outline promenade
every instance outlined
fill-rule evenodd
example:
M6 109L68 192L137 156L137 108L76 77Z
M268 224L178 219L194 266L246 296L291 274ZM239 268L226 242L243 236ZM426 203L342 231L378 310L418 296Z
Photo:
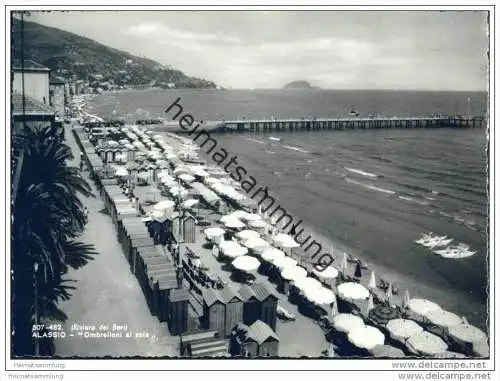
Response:
M122 253L122 248L117 240L115 228L109 215L104 213L104 204L99 198L94 185L87 177L97 198L84 198L83 202L89 211L89 223L80 239L84 242L95 246L99 254L83 268L69 271L68 277L77 281L76 287L70 300L61 302L58 306L69 316L63 327L67 335L65 339L55 339L56 356L66 357L141 356L145 357L164 356L178 356L179 338L171 336L165 323L160 323L157 318L151 315L137 280L130 272L129 266ZM84 338L76 334L71 338L71 327L73 323L82 324L107 324L111 329L112 324L125 324L133 337L116 339L112 338ZM73 150L75 158L69 165L78 166L79 150L69 125L67 125L66 135L67 143ZM145 332L150 337L136 338L135 333Z

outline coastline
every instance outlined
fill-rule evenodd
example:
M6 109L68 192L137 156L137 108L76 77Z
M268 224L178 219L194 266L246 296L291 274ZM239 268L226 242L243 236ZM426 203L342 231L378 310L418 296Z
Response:
M363 276L362 283L367 283L367 278L373 268L378 277L392 282L399 288L399 294L394 298L396 303L401 303L403 294L407 288L410 292L411 297L429 299L437 302L444 308L456 312L459 310L475 325L488 333L487 320L477 316L474 312L477 312L478 303L472 297L464 299L462 295L450 298L449 290L441 289L435 285L429 283L425 283L414 277L408 274L403 274L399 273L393 269L378 264L355 250L344 245L340 242L328 237L324 234L318 233L319 228L310 221L306 221L301 225L307 229L307 234L312 234L316 240L322 244L324 248L331 247L335 249L333 256L335 260L333 265L338 267L344 252L348 253L355 257L359 258L367 264L369 269L363 271ZM166 134L175 136L178 140L186 139L193 140L183 136L171 132L159 131L157 132L164 135ZM207 164L214 164L212 160L208 157ZM354 267L350 263L350 270L354 271ZM486 304L486 315L490 314ZM199 155L206 159L206 155ZM200 149L200 154L204 151Z

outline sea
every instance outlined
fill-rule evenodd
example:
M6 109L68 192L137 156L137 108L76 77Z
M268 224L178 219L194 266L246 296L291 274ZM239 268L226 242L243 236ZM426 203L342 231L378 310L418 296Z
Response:
M238 157L238 163L276 198L279 204L321 236L333 242L334 247L359 257L386 279L392 280L400 289L409 289L411 296L431 299L447 309L467 318L472 323L483 329L487 328L489 275L488 262L488 129L484 126L471 129L448 128L291 132L232 133L216 135L218 146ZM164 90L152 89L105 93L96 97L89 106L90 112L104 118L121 118L132 124L137 119L168 117L164 110L179 97L184 110L199 121L263 118L348 117L353 108L362 116L376 115L385 116L471 115L486 116L488 96L482 92L419 92L403 91L266 90ZM477 254L461 259L446 259L415 243L425 233L429 232L454 238L453 243L465 243Z

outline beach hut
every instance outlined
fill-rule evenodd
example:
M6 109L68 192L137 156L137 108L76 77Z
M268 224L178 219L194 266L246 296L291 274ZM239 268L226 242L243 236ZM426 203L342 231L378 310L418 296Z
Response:
M279 353L279 338L268 325L258 319L256 322L249 326L241 323L236 326L231 333L230 346L230 353L237 356L252 357L276 357Z
M218 332L219 337L225 337L225 303L224 299L218 290L212 289L203 289L204 325L206 329L214 330Z
M158 316L159 321L164 321L168 319L169 292L177 287L177 276L175 269L170 262L166 264L148 265L146 269L146 273L149 280L152 296L152 314Z
M255 321L260 320L267 324L274 332L276 329L278 298L269 288L265 283L256 283L252 285L244 285L239 289L239 293L243 302L243 322L248 325L253 324Z
M222 298L225 305L225 329L223 337L228 337L231 333L232 328L236 326L239 323L243 321L243 302L237 291L232 287L230 285L226 285L220 292Z
M174 289L170 291L168 307L168 320L167 318L170 333L173 335L179 335L185 333L187 330L188 310L189 294L189 290L182 288L180 289Z

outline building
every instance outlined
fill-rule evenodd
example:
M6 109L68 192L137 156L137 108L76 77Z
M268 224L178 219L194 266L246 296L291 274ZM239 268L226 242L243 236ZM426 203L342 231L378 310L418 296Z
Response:
M253 357L277 357L279 353L279 338L268 325L261 321L258 320L249 326L242 323L238 324L231 333L230 344L230 353L232 356Z
M48 105L50 104L49 79L50 69L31 60L24 60L24 66L19 63L14 63L13 67L12 90L20 94L24 94L43 104ZM23 84L23 75L24 77L24 87Z
M59 126L55 121L55 110L47 105L29 96L25 96L24 107L23 104L23 98L21 93L17 92L13 92L11 96L13 132L18 131L22 128L24 124L42 126L50 126L48 125Z
M65 97L65 86L66 82L62 79L58 77L51 77L49 80L49 88L50 106L54 108L56 113L56 117L64 118L65 113L65 106L67 103Z
M250 325L259 320L264 322L274 331L276 331L277 313L278 298L265 283L256 283L252 285L244 285L239 289L239 293L243 302L243 323L249 325Z

